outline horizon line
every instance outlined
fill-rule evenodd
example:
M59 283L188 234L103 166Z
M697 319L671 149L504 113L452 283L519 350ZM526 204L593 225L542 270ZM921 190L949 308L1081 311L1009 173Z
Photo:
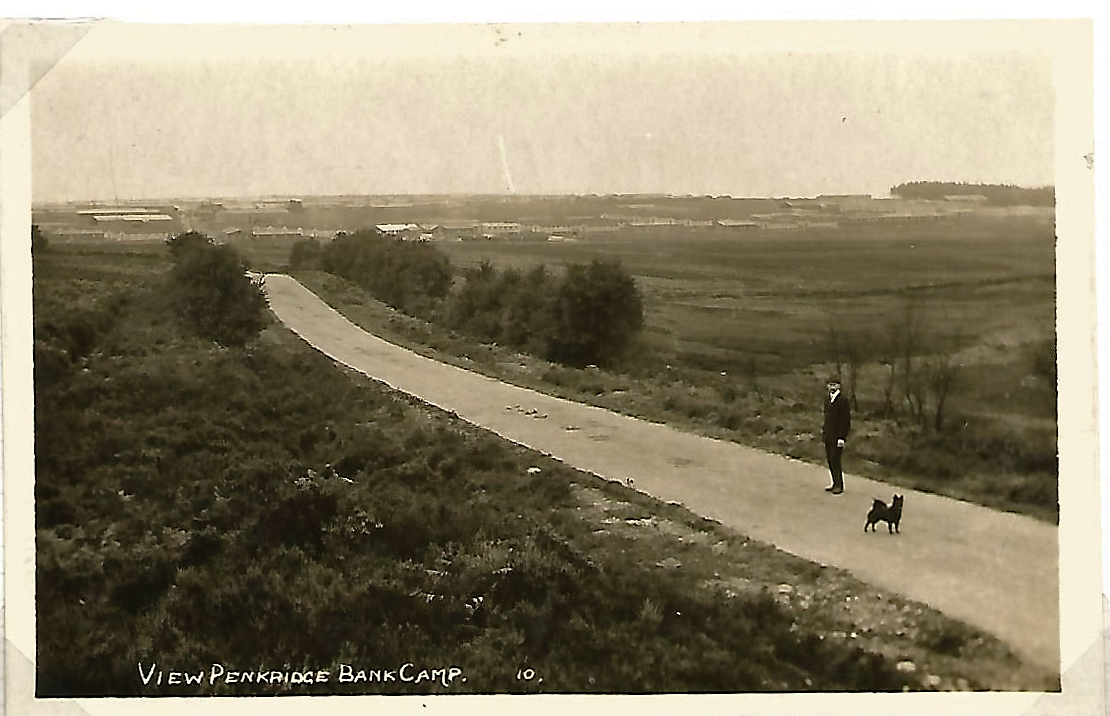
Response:
M888 189L885 193L863 192L825 193L814 195L749 195L646 192L577 192L549 193L480 191L476 192L408 192L303 194L293 193L189 195L133 197L115 199L86 197L32 201L31 207L58 204L95 203L99 204L174 201L207 201L221 199L248 200L274 200L287 201L296 199L345 198L353 197L366 198L430 197L449 198L586 198L647 197L667 199L756 200L813 200L825 197L857 197L886 198L895 196ZM895 187L916 184L951 184L971 188L1008 188L1032 191L1055 190L1055 184L1029 186L1017 184L999 183L962 182L947 180L911 180L894 185Z

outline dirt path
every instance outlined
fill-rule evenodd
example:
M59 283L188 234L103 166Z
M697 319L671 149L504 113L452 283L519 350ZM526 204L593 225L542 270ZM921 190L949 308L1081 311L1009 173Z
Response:
M317 349L337 361L509 439L611 480L634 479L634 488L662 500L680 502L692 511L806 559L847 569L862 580L924 602L946 614L995 634L1031 663L1054 670L1059 668L1058 544L1055 526L944 497L902 489L906 503L901 535L863 533L863 525L873 497L890 500L894 487L855 476L846 476L846 494L833 497L822 490L830 482L825 469L731 443L710 439L522 388L417 355L362 331L289 276L269 275L265 280L272 310L284 324Z

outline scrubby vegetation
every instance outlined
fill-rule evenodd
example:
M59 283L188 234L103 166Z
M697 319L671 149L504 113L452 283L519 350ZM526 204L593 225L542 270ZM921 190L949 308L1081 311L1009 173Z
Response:
M289 267L295 269L321 269L322 245L319 240L312 238L303 238L295 242L290 249L289 260Z
M905 234L873 227L829 234L744 238L689 235L544 245L493 241L442 245L464 275L453 295L466 310L431 324L376 312L372 301L314 272L297 273L321 296L368 329L404 344L529 387L819 463L825 459L818 437L824 380L839 374L854 405L853 434L844 460L847 471L1055 521L1057 517L1056 389L1051 226L1017 220L969 221L957 227L917 227ZM522 346L506 328L535 313L536 294L513 293L515 284L540 281L553 259L581 263L596 255L617 256L635 278L645 323L618 359L559 363L538 343ZM502 304L503 294L518 296Z
M644 325L641 300L634 281L617 263L594 261L587 266L571 265L555 296L552 312L547 354L548 358L567 365L582 366L596 363L605 366L612 366L622 357Z
M436 690L436 685L338 684L337 663L394 669L404 663L461 666L468 678L451 691L721 691L831 689L897 690L914 683L886 657L845 642L793 631L789 611L764 593L723 600L715 592L693 590L683 576L622 556L634 543L614 540L608 550L583 551L593 528L581 521L574 484L591 479L404 399L360 376L347 375L277 326L240 345L220 345L194 334L192 319L176 312L177 267L123 257L85 269L78 256L55 253L35 260L36 355L54 356L36 368L36 479L38 695L170 694L140 678L146 667L196 671L217 663L240 669L331 669L332 682L320 692ZM203 683L186 693L270 693L283 688ZM543 675L542 686L517 676L525 666Z
M340 235L323 246L311 238L298 241L291 249L291 268L320 268L334 275L351 280L393 308L487 342L497 343L569 366L615 365L625 354L644 325L642 301L634 279L618 262L593 261L587 264L569 264L560 276L541 265L524 272L498 269L488 262L464 270L452 290L455 272L445 254L426 242L403 242L368 230Z
M322 249L320 260L322 268L331 273L352 280L389 305L410 314L426 318L431 317L451 286L452 271L448 258L428 244L403 242L383 236L373 229L348 234L340 233Z
M245 264L231 247L224 245L214 245L208 237L193 231L172 237L167 242L174 260L172 292L176 310L198 335L228 346L241 346L255 337L263 327L266 304L260 287L247 277Z
M211 249L202 236L171 247L63 246L34 258L38 696L413 692L644 692L1055 688L1053 678L1018 663L999 642L925 608L875 591L837 570L818 567L629 490L593 479L394 393L359 375L342 371L275 324L228 345L211 341L179 307L181 251ZM328 684L156 683L154 672L211 672L213 663L229 670L330 671ZM407 663L441 669L455 666L466 676L450 683L339 682L341 668L395 670ZM619 379L602 370L551 366L565 382L607 390ZM345 282L358 300L411 326L428 325L388 311Z
M592 364L612 366L622 358L643 325L642 304L633 279L618 264L595 261L587 265L575 264L568 266L563 277L554 276L541 264L524 273L510 268L500 271L487 262L464 272L464 282L447 305L446 325L483 341L500 344L566 365L581 367Z
M443 322L449 328L488 343L500 343L539 356L544 355L547 347L544 337L549 314L548 305L556 280L544 266L538 266L525 273L511 269L500 271L487 262L482 262L479 266L462 271L463 281L448 307Z

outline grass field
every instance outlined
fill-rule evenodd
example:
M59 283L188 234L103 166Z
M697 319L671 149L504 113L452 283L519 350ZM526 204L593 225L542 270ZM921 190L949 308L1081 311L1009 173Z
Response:
M824 379L836 370L828 334L830 325L859 352L854 431L845 459L848 471L1055 521L1058 513L1055 383L1043 363L1054 363L1054 242L1051 225L1036 217L990 216L911 224L860 225L793 232L694 228L641 228L575 242L491 241L436 243L459 268L484 261L521 268L543 263L556 270L567 262L617 258L634 274L644 298L646 327L634 355L611 373L557 367L372 308L373 300L352 287L310 275L301 276L328 301L370 329L420 350L432 345L437 356L543 390L819 463L824 460L817 434ZM920 353L935 350L950 356L955 369L941 431L910 419L900 386L894 386L891 413L884 400L894 338L905 324L910 306L921 326ZM293 238L257 238L239 240L235 244L259 270L284 270ZM136 262L159 246L123 243L110 249ZM90 269L103 258L89 257Z
M969 220L812 230L803 232L678 229L639 230L577 242L448 242L440 245L458 266L470 266L487 259L499 266L528 267L542 262L554 268L565 263L617 258L637 278L643 292L649 333L659 349L718 357L725 363L740 363L753 355L766 363L761 372L770 375L828 360L824 333L830 321L844 328L872 325L897 312L898 301L914 296L940 333L980 342L1006 331L1017 343L1052 335L1054 328L1054 240L1051 227L1026 220Z
M801 232L743 232L691 229L646 230L575 242L453 242L438 244L460 268L487 260L501 267L525 268L541 263L555 269L568 262L616 258L634 274L644 298L646 328L635 353L613 372L564 369L373 308L374 301L353 287L309 272L299 275L320 295L365 327L418 350L431 345L435 356L560 395L820 463L824 458L818 437L825 378L837 370L829 338L830 325L858 351L854 431L845 459L851 472L1055 521L1057 517L1055 384L1052 375L1055 318L1054 241L1049 224L1025 217L995 217L915 224ZM894 343L911 315L920 325L915 362L947 355L954 370L940 431L927 413L923 425L908 416L902 386L893 384L891 412L885 401L890 362L899 362ZM281 265L281 246L269 245L246 251L262 265ZM846 383L849 366L841 361Z
M190 335L173 314L165 247L56 247L35 258L36 383L35 388L38 696L314 693L435 693L438 685L338 684L340 663L390 669L407 661L438 668L454 664L466 674L449 692L589 692L1007 689L1055 688L1053 677L1021 664L996 640L917 604L872 589L840 571L811 565L688 513L568 468L340 369L275 324L244 349L226 349ZM331 685L144 685L136 666L195 673L218 662L230 669L331 670ZM327 476L328 462L350 481ZM544 681L516 676L527 667Z

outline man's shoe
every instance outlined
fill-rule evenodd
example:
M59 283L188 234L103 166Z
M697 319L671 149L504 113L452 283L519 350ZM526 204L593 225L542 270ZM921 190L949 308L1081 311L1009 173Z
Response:
M833 492L836 490L835 486L829 486L825 488L826 493L827 492Z
M831 494L838 495L843 493L844 492L843 488L835 488L830 490Z

